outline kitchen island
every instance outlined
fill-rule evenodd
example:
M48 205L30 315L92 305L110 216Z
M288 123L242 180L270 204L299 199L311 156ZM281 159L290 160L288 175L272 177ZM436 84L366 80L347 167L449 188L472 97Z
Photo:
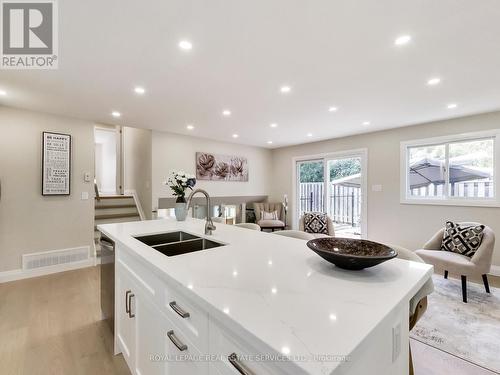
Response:
M204 221L195 219L179 222L172 219L100 225L99 230L115 242L115 355L122 352L132 373L144 375L165 374L256 374L408 374L408 339L409 300L432 275L432 267L425 264L394 259L363 271L348 271L337 268L307 249L305 241L218 223L212 236L204 236ZM167 256L135 237L180 231L187 236L206 238L222 246L175 256Z

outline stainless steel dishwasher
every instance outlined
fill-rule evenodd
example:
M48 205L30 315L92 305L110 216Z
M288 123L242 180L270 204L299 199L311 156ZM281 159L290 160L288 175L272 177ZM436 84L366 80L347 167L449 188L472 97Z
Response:
M115 294L114 290L115 286L115 245L113 241L101 233L100 241L99 241L101 249L101 269L100 273L101 277L101 309L103 318L108 324L112 332L114 333L114 300Z

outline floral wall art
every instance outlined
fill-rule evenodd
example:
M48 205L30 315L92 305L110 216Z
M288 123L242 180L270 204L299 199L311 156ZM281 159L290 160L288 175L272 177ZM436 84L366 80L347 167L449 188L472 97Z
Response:
M227 181L239 181L244 182L248 181L248 160L244 157L221 155L208 153L196 152L196 178L200 180Z

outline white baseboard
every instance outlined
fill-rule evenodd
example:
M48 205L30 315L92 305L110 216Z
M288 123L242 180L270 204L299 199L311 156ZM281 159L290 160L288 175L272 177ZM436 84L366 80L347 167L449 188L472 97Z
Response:
M96 262L95 258L90 258L84 261L58 265L34 269L28 270L18 269L0 272L0 283L2 283L46 275L72 270L94 266Z
M491 269L489 274L496 276L499 276L500 278L500 266L493 265L492 264Z

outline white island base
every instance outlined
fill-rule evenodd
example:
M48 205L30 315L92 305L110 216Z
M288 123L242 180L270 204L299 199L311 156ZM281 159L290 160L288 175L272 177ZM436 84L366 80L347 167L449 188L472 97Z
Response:
M176 256L168 257L134 238L146 234L180 231L203 237L204 221L193 219L183 222L168 219L153 221L100 225L99 229L116 242L115 259L115 354L122 353L132 373L142 375L308 374L407 374L409 357L408 312L409 300L432 275L432 266L396 259L362 271L347 271L336 268L309 250L304 241L221 224L209 239L226 245L220 247Z

